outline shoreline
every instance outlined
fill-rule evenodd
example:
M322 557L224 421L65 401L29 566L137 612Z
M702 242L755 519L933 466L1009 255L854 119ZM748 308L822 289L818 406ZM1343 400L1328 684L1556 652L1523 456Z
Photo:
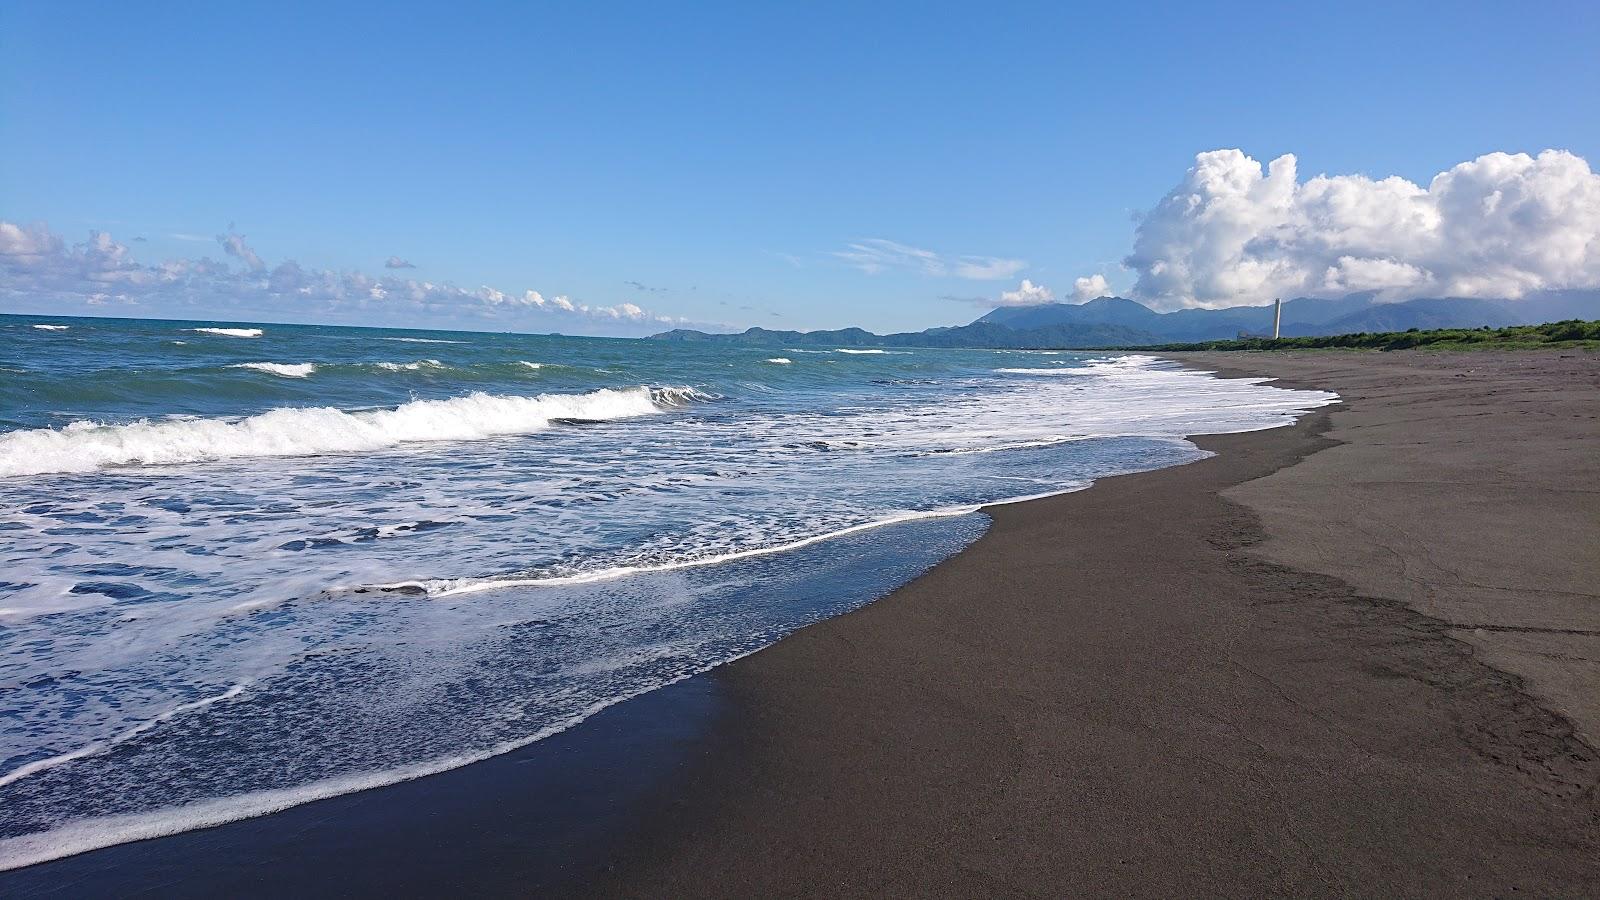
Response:
M1573 865L1573 851L1600 846L1572 817L1572 799L1547 790L1553 773L1593 794L1595 753L1517 686L1475 669L1443 630L1401 605L1372 605L1338 580L1251 559L1251 547L1270 542L1246 509L1219 492L1264 479L1338 444L1323 436L1346 403L1309 412L1291 427L1191 439L1219 455L1185 465L1098 480L1092 489L981 509L992 525L978 541L877 602L806 627L745 658L623 703L532 747L453 771L197 832L112 847L0 875L0 884L37 893L158 889L168 895L296 890L317 894L372 888L622 894L1027 892L1029 885L1080 891L1233 890L1309 893L1327 873L1284 797L1302 789L1317 825L1368 825L1372 804L1411 824L1421 809L1435 822L1516 799L1567 830L1488 816L1502 832L1541 839L1535 854L1518 842L1439 840L1408 848L1391 821L1369 838L1393 838L1385 853L1363 841L1354 880L1325 882L1351 890L1403 883L1420 891L1447 881L1373 881L1411 871L1435 878L1466 849L1520 863L1508 873L1480 861L1446 880L1472 892L1507 874L1509 886L1596 884L1595 864ZM1192 654L1190 627L1205 634L1202 650L1243 646L1281 667L1285 641L1327 675L1349 660L1311 652L1292 608L1305 586L1332 597L1314 625L1386 665L1393 633L1427 632L1418 671L1382 680L1423 723L1380 717L1387 730L1428 739L1441 775L1416 784L1393 757L1345 748L1330 722L1374 726L1333 691L1313 695L1315 714L1284 684L1234 672L1218 682L1217 657ZM1495 718L1552 731L1550 748L1573 758L1561 772L1527 765L1453 807L1444 794L1483 778L1483 748L1438 741L1448 722ZM1094 595L1094 615L1070 619L1097 639L1045 628L1063 592ZM1243 611L1282 616L1265 635L1226 600L1229 576L1286 582L1259 586ZM1212 532L1188 548L1154 540L1176 522L1173 506L1208 516ZM1207 588L1206 608L1176 610L1159 595L1164 581ZM1125 547L1086 527L1108 522L1138 538L1147 572L1130 571ZM1441 717L1427 679L1465 674L1469 685ZM1379 776L1385 791L1335 791L1325 782L1345 768ZM1122 692L1123 708L1160 712L1156 724L1120 722L1094 687ZM1173 770L1195 777L1227 773L1233 790L1183 788ZM1221 706L1175 675L1198 676L1235 694ZM1208 715L1198 718L1149 692L1174 689ZM1130 597L1151 633L1122 630ZM589 807L564 820L544 806L588 799ZM1158 733L1174 745L1155 755L1132 735ZM1235 717L1254 709L1268 726L1268 741ZM1071 724L1085 729L1052 746L1036 739ZM1396 755L1402 742L1376 728L1370 736ZM1271 375L1206 362L1225 377ZM1287 378L1280 384L1339 390L1336 385ZM1270 866L1235 858L1239 853L1267 854ZM1162 784L1183 802L1159 800ZM1187 847L1170 829L1186 823ZM1145 651L1117 659L1112 647ZM1292 773L1289 794L1274 780Z
M588 892L599 896L1220 894L1579 895L1600 890L1600 757L1550 691L1501 667L1455 625L1381 593L1276 561L1315 549L1334 562L1366 532L1319 532L1289 514L1416 465L1423 446L1422 460L1497 466L1505 455L1538 455L1545 468L1515 472L1534 496L1551 476L1579 481L1565 508L1592 513L1596 474L1583 457L1545 451L1600 437L1585 407L1600 396L1595 359L1533 355L1256 358L1214 354L1179 361L1228 374L1338 391L1345 400L1281 429L1194 439L1219 455L1184 466L1101 480L1092 490L994 511L990 532L961 553L884 600L808 629L720 672L731 711L705 743L693 770L655 798L654 824L618 853L615 871ZM1443 533L1495 540L1472 526L1480 507L1424 508L1380 490L1349 501L1369 514L1415 515ZM1503 501L1556 565L1595 575L1594 525L1551 543L1532 520L1551 504ZM1486 425L1525 415L1522 392L1554 389L1570 393L1538 427ZM1424 540L1385 549L1409 560L1478 550L1470 540L1437 547ZM1548 572L1499 558L1530 596L1547 587ZM1585 662L1569 655L1563 664L1580 682Z

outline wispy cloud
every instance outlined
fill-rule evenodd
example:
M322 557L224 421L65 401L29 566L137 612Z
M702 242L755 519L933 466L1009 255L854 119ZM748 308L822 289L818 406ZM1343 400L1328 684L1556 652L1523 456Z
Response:
M831 254L867 274L877 274L892 268L921 270L924 274L940 276L945 274L946 266L935 252L884 239L869 239L850 243L846 250L836 251Z
M961 278L973 280L1003 280L1013 277L1028 266L1024 260L989 257L961 257L954 264L952 273Z
M636 280L629 280L622 283L640 292L657 293L666 292L669 290L664 287L652 286L644 284Z
M403 269L411 269L416 268L415 264L403 258L396 256L389 256L384 264L385 268L390 270Z
M851 242L844 250L834 251L831 255L868 274L876 274L893 269L912 271L935 277L951 276L971 280L998 280L1010 278L1028 266L1025 260L997 257L969 255L946 257L934 251L916 247L885 239L874 238Z
M632 303L590 305L532 290L511 293L486 286L474 289L396 276L306 268L290 259L271 266L240 235L230 231L217 238L226 256L238 261L242 267L206 257L144 264L106 232L92 231L83 243L70 244L43 225L26 226L0 220L0 304L10 308L47 305L62 312L105 312L109 307L133 315L185 315L194 317L269 316L306 321L353 321L364 324L391 324L401 321L424 324L594 330L615 333L636 333L684 321L648 311Z

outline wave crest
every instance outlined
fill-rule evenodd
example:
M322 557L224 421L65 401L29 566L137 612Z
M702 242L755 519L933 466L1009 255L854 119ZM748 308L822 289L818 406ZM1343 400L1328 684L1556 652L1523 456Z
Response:
M233 337L250 338L258 337L263 334L263 330L258 328L234 328L212 327L199 327L184 330L191 332Z
M246 363L230 364L227 368L238 368L255 370L282 377L305 378L312 374L317 368L314 363L293 363L252 362Z
M280 457L374 451L412 442L472 440L539 431L560 420L599 421L642 416L714 397L687 387L638 388L604 389L582 394L547 394L529 397L492 395L480 392L441 400L416 400L391 409L345 411L329 407L278 408L239 420L211 419L104 424L91 421L77 421L59 429L37 429L0 434L0 476L85 472L129 464L168 464L248 457Z
M414 371L422 369L441 369L447 367L441 361L433 359L425 359L409 363L378 362L374 364L376 368L388 371Z

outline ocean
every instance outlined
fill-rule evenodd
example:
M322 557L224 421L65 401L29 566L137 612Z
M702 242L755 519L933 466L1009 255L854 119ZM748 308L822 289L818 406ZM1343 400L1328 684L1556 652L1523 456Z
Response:
M1219 379L1146 356L1056 351L748 348L635 340L230 323L0 316L0 869L228 821L452 768L530 744L613 704L757 650L795 629L879 598L975 540L987 526L980 506L1082 489L1101 477L1186 463L1205 456L1184 435L1274 428L1336 397L1244 379Z

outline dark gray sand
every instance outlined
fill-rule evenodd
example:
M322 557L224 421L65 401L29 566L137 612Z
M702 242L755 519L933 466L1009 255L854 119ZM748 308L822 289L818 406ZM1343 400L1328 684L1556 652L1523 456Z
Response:
M1555 353L1262 354L1201 356L1192 362L1214 369L1231 364L1299 382L1326 385L1346 398L1351 408L1336 415L1327 436L1343 443L1299 464L1226 493L1258 512L1268 537L1257 553L1277 563L1340 578L1364 595L1393 599L1456 627L1451 635L1473 644L1482 660L1525 678L1531 690L1572 721L1592 747L1600 743L1600 353Z
M595 894L660 896L1113 895L1595 896L1600 893L1599 727L1600 355L1488 352L1467 354L1222 354L1185 360L1339 391L1349 402L1274 431L1199 439L1218 456L1186 467L1105 480L1089 491L992 510L994 528L972 547L882 601L807 629L716 673L731 706L684 774L661 790L644 835L620 848Z

